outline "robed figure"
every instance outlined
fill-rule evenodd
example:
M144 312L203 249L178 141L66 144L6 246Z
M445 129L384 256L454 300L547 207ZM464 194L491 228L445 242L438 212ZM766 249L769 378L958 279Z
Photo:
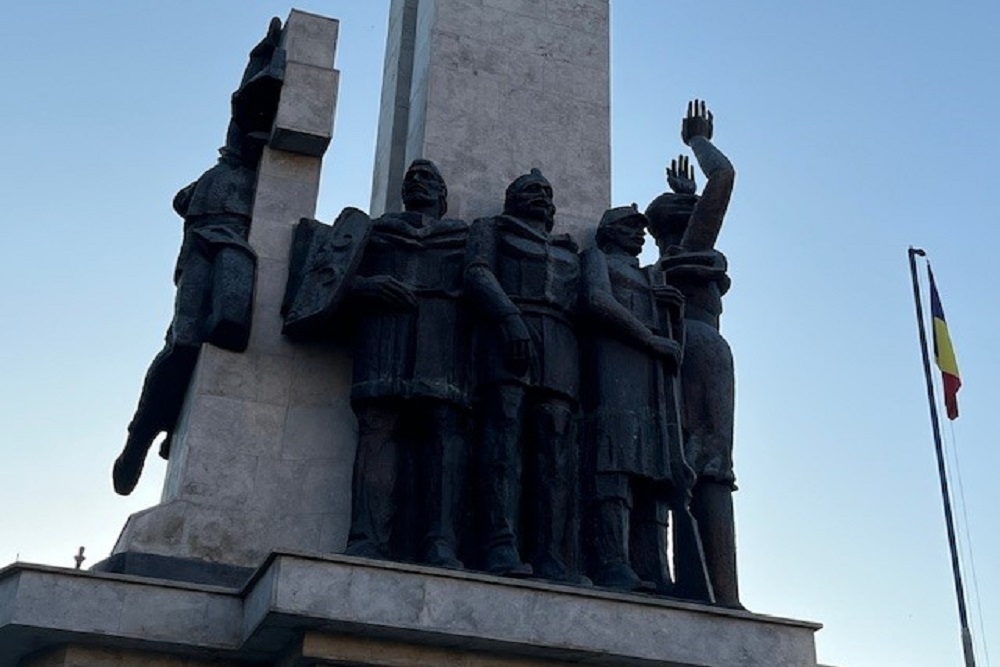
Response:
M582 412L584 417L583 464L592 578L596 585L627 590L653 590L668 595L712 601L703 562L697 549L698 536L688 511L693 474L684 461L677 382L682 355L682 295L674 288L664 285L655 267L641 267L638 258L644 242L647 218L633 206L608 209L597 228L596 245L581 253L582 306ZM672 509L685 538L694 542L694 559L676 562L676 582L672 581L668 550L668 530Z
M728 158L712 143L713 117L701 101L690 102L687 115L682 122L682 140L690 146L707 180L701 195L697 195L693 171L685 155L674 161L666 174L672 191L659 196L645 211L661 254L658 265L666 282L678 288L684 295L685 348L681 374L683 397L683 420L686 459L698 477L690 506L696 518L710 576L718 604L740 607L737 583L735 532L732 493L735 489L732 452L735 385L733 360L729 345L719 332L722 298L730 286L725 255L714 248L729 203L736 173Z

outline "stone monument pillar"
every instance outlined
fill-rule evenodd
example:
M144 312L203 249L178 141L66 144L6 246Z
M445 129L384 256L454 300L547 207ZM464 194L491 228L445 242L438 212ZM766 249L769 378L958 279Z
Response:
M539 167L551 183L555 194L556 232L569 232L586 244L603 212L610 206L609 0L393 0L391 5L371 207L372 215L401 210L400 185L406 165L416 158L427 158L437 163L449 187L449 215L468 220L500 212L505 186L532 167Z
M346 538L355 426L349 403L350 358L330 345L289 344L281 335L281 309L293 226L302 218L315 215L322 156L330 142L339 74L333 67L339 22L293 9L285 25L281 43L288 56L280 102L269 145L261 160L249 240L259 258L251 340L245 353L232 353L207 344L203 345L174 438L161 503L130 518L105 569L140 574L184 573L183 577L208 581L240 580L272 551L287 550L332 552L343 548ZM188 558L192 562L186 571L177 565Z

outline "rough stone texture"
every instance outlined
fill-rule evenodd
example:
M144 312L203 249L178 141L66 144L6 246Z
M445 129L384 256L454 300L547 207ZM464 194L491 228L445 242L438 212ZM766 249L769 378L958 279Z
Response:
M0 570L0 667L101 667L126 665L166 667L201 667L195 658L211 656L219 661L284 666L326 664L425 666L455 663L472 666L586 664L628 667L816 667L813 637L815 624L685 603L525 581L514 582L489 576L347 558L274 555L242 589L175 584L126 576L20 564ZM19 662L30 655L35 662Z
M318 190L322 149L329 141L336 95L337 72L332 69L338 22L293 10L287 21L283 44L288 51L287 74L275 127L275 136L284 136L299 153L267 148L262 159L249 240L259 257L251 341L246 353L237 354L204 344L174 438L161 504L131 516L113 553L134 552L195 559L255 568L274 550L340 551L346 541L350 483L356 427L349 405L350 359L344 351L328 346L292 344L282 338L280 308L285 286L292 229L301 217L313 217Z
M553 185L557 209L556 232L570 232L586 245L610 199L609 0L392 0L372 201L372 214L400 210L398 174L413 159L422 157L436 161L449 185L449 215L469 220L500 212L505 185L532 167L540 167Z

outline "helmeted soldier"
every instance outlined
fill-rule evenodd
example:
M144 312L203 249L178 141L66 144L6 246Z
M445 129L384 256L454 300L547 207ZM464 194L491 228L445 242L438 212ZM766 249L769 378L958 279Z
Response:
M583 328L582 342L582 400L585 419L584 457L593 565L592 576L595 584L628 590L654 587L664 593L670 590L670 571L667 555L667 531L673 483L686 484L685 476L674 474L682 468L680 433L670 385L679 368L682 347L661 326L660 309L650 272L639 264L647 220L634 206L606 210L597 230L596 245L581 254ZM671 288L661 285L659 297L672 296L679 307L682 297Z
M552 235L555 209L551 185L536 168L518 178L507 188L503 215L476 220L470 233L466 286L467 296L480 316L476 333L477 413L480 430L478 450L481 519L478 523L484 542L483 569L493 573L515 576L535 575L549 580L576 581L576 453L573 423L578 397L578 347L572 321L578 298L579 261L575 242L567 235ZM525 495L526 521L520 521L522 487ZM523 563L522 551L531 564Z
M732 352L718 330L723 296L730 287L726 257L714 248L729 203L736 173L728 158L712 144L713 120L703 101L689 103L687 116L682 120L682 140L691 147L700 166L708 179L700 197L695 194L696 187L689 161L683 156L673 162L667 172L671 192L657 197L645 211L660 252L659 266L666 282L678 288L685 297L685 353L681 371L683 395L683 421L686 458L697 476L690 508L697 520L708 570L718 603L739 608L732 492L735 488L732 456L735 383Z
M456 524L465 476L468 410L469 336L460 308L468 225L460 220L444 218L447 207L447 186L433 162L416 159L405 174L402 191L405 212L386 214L374 220L346 306L356 319L352 404L358 419L359 439L354 471L352 517L347 554L417 561L444 567L462 568L457 552Z

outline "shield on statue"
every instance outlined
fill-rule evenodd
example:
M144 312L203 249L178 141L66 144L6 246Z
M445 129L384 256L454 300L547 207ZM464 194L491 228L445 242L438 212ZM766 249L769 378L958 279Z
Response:
M357 269L372 228L372 222L367 214L355 208L348 207L342 211L332 226L307 218L301 219L294 231L288 278L282 309L284 320L282 333L291 336L312 336L328 331L332 320L339 305L350 290L350 283Z

